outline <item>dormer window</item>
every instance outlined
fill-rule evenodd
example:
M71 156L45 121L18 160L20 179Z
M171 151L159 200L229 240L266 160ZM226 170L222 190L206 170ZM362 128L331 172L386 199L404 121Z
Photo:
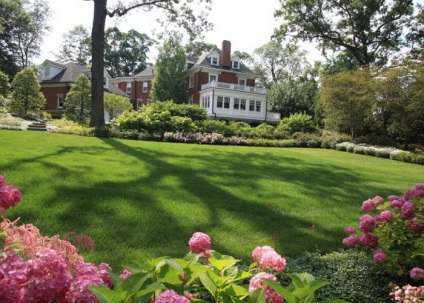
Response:
M219 66L219 58L214 56L210 57L211 61L211 65L215 66Z
M48 66L44 66L44 76L42 76L46 79L48 79L50 75L50 67Z
M235 60L233 60L232 63L232 68L235 69L240 69L240 62Z

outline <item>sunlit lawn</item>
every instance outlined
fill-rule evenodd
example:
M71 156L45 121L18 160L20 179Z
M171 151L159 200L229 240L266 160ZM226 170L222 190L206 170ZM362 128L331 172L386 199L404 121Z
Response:
M9 219L21 218L20 223L34 223L44 235L64 235L72 231L91 236L96 244L95 253L84 252L85 260L96 263L108 262L115 268L122 264L129 264L142 253L152 256L183 256L188 250L187 241L194 232L203 231L211 236L214 250L237 257L249 262L252 249L258 245L273 245L281 255L294 257L306 251L330 251L340 249L345 226L355 224L361 214L360 207L365 199L379 195L386 197L391 194L400 194L415 184L424 182L423 166L367 156L323 149L269 148L175 144L169 143L93 138L48 133L4 131L0 132L0 174L5 176L7 181L21 189L24 199L16 208L8 212Z

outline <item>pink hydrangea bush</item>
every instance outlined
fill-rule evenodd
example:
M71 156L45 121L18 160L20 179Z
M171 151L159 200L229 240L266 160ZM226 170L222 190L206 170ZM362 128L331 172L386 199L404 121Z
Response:
M180 295L173 290L166 290L159 295L154 302L155 303L190 303L190 300L188 299L184 296Z
M272 269L278 272L280 272L284 270L286 266L286 259L281 257L273 248L268 246L264 246L260 247L258 246L252 251L252 255L254 262L258 263L258 268L262 270L267 268Z
M424 286L412 286L408 284L408 285L403 286L402 288L396 285L392 285L392 291L389 296L391 296L393 301L397 303L417 303L424 302Z
M356 248L365 250L372 253L374 261L379 264L384 264L390 268L394 269L400 274L404 274L411 271L410 275L416 280L424 279L424 275L418 274L419 272L424 271L424 260L422 253L424 246L424 184L416 184L412 189L408 190L400 197L392 195L388 197L387 203L380 196L364 201L361 208L364 213L359 220L359 233L354 227L350 226L346 227L345 232L349 235L343 240L343 244L350 248ZM414 268L413 272L410 270Z
M204 253L209 250L211 249L211 244L212 246L211 238L206 234L201 232L197 232L193 234L188 243L189 245L190 251L200 253Z
M61 240L58 236L44 237L34 225L30 224L17 225L18 219L13 222L5 218L6 210L16 205L22 198L20 191L12 185L6 185L5 178L0 175L0 209L4 218L0 224L0 228L5 237L3 249L0 249L0 297L2 303L49 303L53 302L64 303L95 303L99 302L88 287L93 285L109 287L113 286L108 271L110 267L106 264L96 265L84 262L83 258L78 253L77 248L67 241Z

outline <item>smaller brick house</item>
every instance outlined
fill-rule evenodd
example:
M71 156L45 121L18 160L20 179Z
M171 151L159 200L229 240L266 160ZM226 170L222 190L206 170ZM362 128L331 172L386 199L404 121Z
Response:
M78 76L84 73L90 77L91 73L90 69L74 63L61 64L46 59L41 65L42 71L38 78L38 80L41 86L41 91L44 95L46 99L45 111L55 116L61 116L64 112L66 95L70 91L71 87L75 83ZM105 69L104 84L104 91L128 97L127 94L109 81L110 77Z

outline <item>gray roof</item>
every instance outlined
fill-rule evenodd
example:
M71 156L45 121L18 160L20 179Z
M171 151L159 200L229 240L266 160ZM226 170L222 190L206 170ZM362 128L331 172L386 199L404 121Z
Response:
M142 71L135 75L136 76L150 76L154 75L154 66L152 65L153 66L148 66Z
M221 56L222 52L221 51L216 49L212 49L211 51L203 52L200 56L196 57L189 57L187 58L189 63L189 69L192 68L199 66L202 67L206 67L217 68L221 69L228 71L247 73L253 74L253 72L248 68L241 62L240 61L239 69L233 69L232 67L229 69L225 69L221 66L217 66L211 65L210 59L208 57L211 53L215 51L219 53Z

